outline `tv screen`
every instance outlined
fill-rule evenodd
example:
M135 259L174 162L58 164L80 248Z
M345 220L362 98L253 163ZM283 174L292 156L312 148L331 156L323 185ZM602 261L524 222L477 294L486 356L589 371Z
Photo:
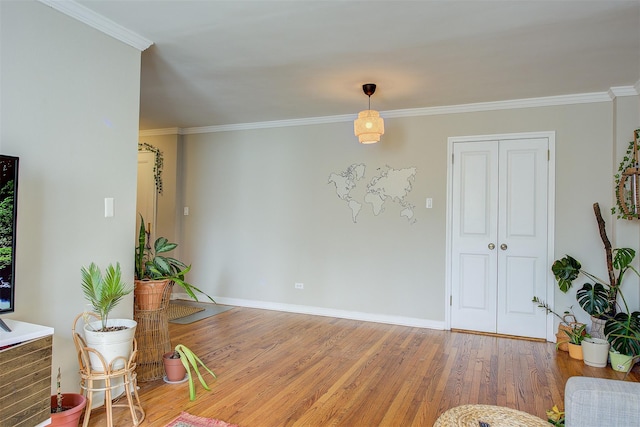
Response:
M18 167L19 161L18 157L4 155L0 155L0 314L15 311L15 257L16 235L17 203L18 171Z

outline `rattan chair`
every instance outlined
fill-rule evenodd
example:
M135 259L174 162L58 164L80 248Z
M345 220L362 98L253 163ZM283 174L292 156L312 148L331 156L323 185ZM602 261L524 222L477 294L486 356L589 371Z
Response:
M124 407L129 409L133 426L138 426L144 419L145 413L141 406L138 394L135 367L136 369L137 341L133 339L133 350L129 358L117 357L113 360L107 362L100 352L93 348L88 347L84 338L77 330L78 322L81 317L86 324L89 318L100 320L99 314L91 313L81 313L74 320L72 330L74 343L76 347L81 379L80 385L87 399L83 427L88 427L95 392L104 392L104 403L108 427L113 427L113 419L112 408L117 407ZM123 393L126 397L126 403L118 403L113 400L121 398ZM113 392L120 388L124 390L120 396L113 396ZM91 365L92 358L95 366L102 366L101 370ZM100 364L95 364L97 359Z

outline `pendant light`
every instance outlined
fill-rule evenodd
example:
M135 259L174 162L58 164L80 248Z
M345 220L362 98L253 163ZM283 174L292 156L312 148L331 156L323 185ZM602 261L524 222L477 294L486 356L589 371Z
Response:
M359 142L363 144L368 144L375 143L380 141L380 137L384 132L384 121L380 116L378 111L371 110L370 96L376 91L376 84L368 83L363 85L363 91L369 98L369 109L362 111L358 114L358 118L354 122L354 134L359 137Z

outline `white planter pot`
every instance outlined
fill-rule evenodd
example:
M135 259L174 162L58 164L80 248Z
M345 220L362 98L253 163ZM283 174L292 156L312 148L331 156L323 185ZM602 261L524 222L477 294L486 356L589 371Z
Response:
M583 359L585 364L594 367L603 367L607 366L609 351L609 343L607 340L598 338L586 338L582 341Z
M102 326L101 321L95 321L85 325L84 330L85 339L87 346L96 350L102 355L108 365L113 362L113 369L123 368L126 360L128 360L133 350L133 340L135 333L137 322L130 319L108 319L107 326L124 326L128 328L119 331L101 332L97 332ZM120 395L124 392L123 379L119 378L112 382L112 397L114 398ZM93 370L100 372L104 371L103 366L99 358L94 354L90 352L89 354L91 365ZM119 357L124 357L124 359L113 361Z
M97 321L91 322L84 327L85 340L88 346L95 349L104 357L105 361L109 364L118 357L124 357L127 361L132 352L135 333L137 322L130 319L109 319L107 323L107 327L116 326L125 326L127 329L117 331L103 332L97 332L101 327L101 322ZM99 358L94 354L90 354L92 369L102 372L103 368ZM124 361L119 361L114 364L114 368L120 368L124 367Z

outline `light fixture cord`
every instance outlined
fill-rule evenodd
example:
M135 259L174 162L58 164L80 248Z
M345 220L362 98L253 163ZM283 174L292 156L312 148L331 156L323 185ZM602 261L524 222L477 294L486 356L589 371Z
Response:
M370 103L370 99L371 95L368 96L369 100L369 108L367 109L371 110Z

